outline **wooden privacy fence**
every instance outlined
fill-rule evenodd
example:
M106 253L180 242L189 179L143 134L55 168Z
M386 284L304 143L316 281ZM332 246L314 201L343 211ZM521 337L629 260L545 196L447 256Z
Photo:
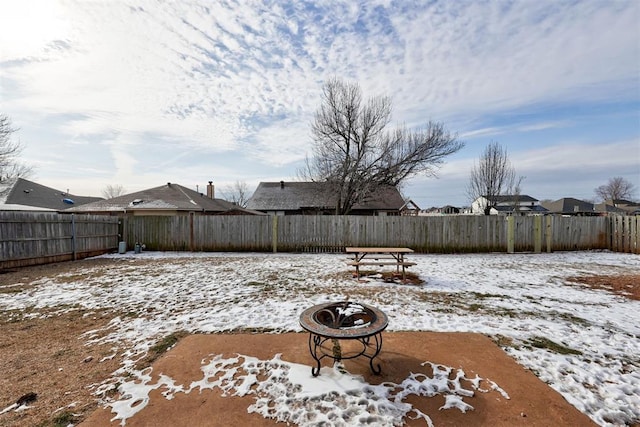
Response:
M529 252L603 249L640 254L640 216L588 217L551 217L453 216L428 217L316 216L152 216L122 218L122 237L118 237L119 221L118 217L0 211L0 269L77 259L115 251L122 239L131 250L136 242L144 243L148 250L173 251L223 251L342 252L346 246L383 246L408 247L423 253L500 252Z
M617 252L623 252L639 254L640 252L640 215L634 216L618 216L610 218L610 227L609 231L610 239L610 249Z
M118 245L118 233L119 221L117 217L86 215L74 215L53 213L0 211L0 269L79 259L113 251Z
M387 246L408 247L422 253L509 252L608 249L625 252L640 253L638 242L638 217L538 217L466 216L459 215L434 217L308 216L192 216L170 217L130 217L125 220L123 235L130 249L135 242L144 243L148 250L175 251L253 251L308 252L342 252L346 246Z

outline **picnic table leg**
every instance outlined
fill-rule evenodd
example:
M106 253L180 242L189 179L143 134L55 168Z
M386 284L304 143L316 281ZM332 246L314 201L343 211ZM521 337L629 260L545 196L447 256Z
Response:
M359 270L359 263L364 255L361 257L357 252L354 256L355 264L356 275L356 279L360 280L359 279L360 275Z

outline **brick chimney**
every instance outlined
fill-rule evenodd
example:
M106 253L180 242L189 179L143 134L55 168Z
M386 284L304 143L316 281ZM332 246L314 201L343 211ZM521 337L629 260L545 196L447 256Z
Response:
M215 195L214 190L214 186L212 182L213 181L208 181L207 190L207 197L213 199Z

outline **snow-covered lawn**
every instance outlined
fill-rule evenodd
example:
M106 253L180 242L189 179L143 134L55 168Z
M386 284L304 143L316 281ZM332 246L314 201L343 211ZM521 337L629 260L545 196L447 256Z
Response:
M127 373L136 375L133 364L160 338L177 331L204 332L260 330L267 332L301 331L297 317L306 307L323 302L348 299L370 304L384 310L389 318L389 331L460 331L481 333L494 337L510 355L563 395L569 402L601 425L617 425L640 420L640 303L602 290L596 290L565 280L572 276L637 274L640 270L640 256L606 252L576 252L540 254L411 255L410 260L418 264L410 269L426 282L419 286L390 283L375 279L356 283L349 273L344 254L147 253L104 255L112 261L104 265L40 280L18 292L0 292L0 310L29 309L33 316L58 310L91 309L109 309L120 314L112 320L106 330L94 331L86 336L87 342L112 342L114 355L124 353L126 362L110 381L95 388L98 393L111 387Z

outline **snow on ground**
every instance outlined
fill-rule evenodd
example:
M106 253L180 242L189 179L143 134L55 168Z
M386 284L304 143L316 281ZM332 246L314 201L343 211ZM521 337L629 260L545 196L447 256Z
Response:
M388 382L373 386L366 383L362 377L348 374L342 365L337 363L332 368L322 367L318 377L311 377L309 366L282 361L279 354L267 361L244 355L226 359L218 354L201 367L204 375L202 380L192 382L188 387L175 384L172 378L162 375L153 385L149 374L142 375L142 381L127 381L119 388L124 397L111 405L114 416L111 421L120 420L122 425L126 425L126 421L147 405L149 392L154 389L163 389L164 398L172 399L176 394L218 388L223 392L223 396L232 395L236 396L255 395L257 400L247 410L278 421L305 426L331 425L336 426L365 425L388 426L401 426L406 416L424 419L426 424L433 427L431 417L404 401L410 395L431 397L440 394L445 395L445 403L439 410L456 409L464 412L475 409L463 400L478 391L485 393L496 390L507 400L509 395L493 382L478 376L469 379L463 370L430 363L432 375L412 374L400 384ZM461 380L471 383L471 389L464 388ZM489 384L488 388L482 388L483 381ZM257 379L265 376L263 382Z
M298 321L299 314L309 306L324 302L348 299L376 306L389 316L389 331L450 331L483 333L495 337L518 362L532 371L600 425L621 425L640 418L640 302L566 281L569 276L632 274L640 272L640 256L597 251L542 254L411 255L417 265L409 270L426 281L422 286L403 285L372 279L354 286L354 280L347 274L346 257L340 254L182 253L111 254L100 257L113 260L112 265L89 268L40 280L21 292L0 293L0 310L29 309L32 317L42 311L84 309L111 309L118 313L105 330L87 333L87 343L112 342L115 354L124 355L125 362L109 381L95 387L98 396L117 383L132 384L123 380L127 375L143 379L150 373L135 371L134 364L159 339L177 331L208 332L259 330L269 332L301 331ZM246 368L247 358L232 369ZM264 367L273 361L252 361ZM111 402L113 410L125 403ZM149 391L155 386L142 381Z

